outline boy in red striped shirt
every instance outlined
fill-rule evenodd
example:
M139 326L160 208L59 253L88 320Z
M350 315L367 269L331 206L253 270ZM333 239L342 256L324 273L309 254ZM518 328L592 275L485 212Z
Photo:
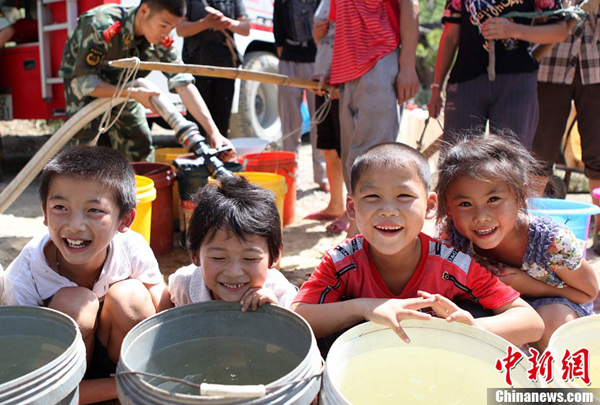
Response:
M324 357L329 345L339 332L364 321L370 321L388 326L408 343L409 338L401 327L402 321L408 319L429 320L432 311L438 317L475 326L496 334L516 345L537 341L541 337L544 326L540 317L519 295L517 291L506 285L467 255L422 233L424 221L435 216L437 201L436 193L430 191L431 177L426 159L414 149L404 144L390 142L373 147L358 157L352 167L351 193L347 201L347 213L356 222L361 234L342 243L329 251L296 296L290 308L307 320L318 339ZM452 301L467 300L488 310L489 316L476 317Z
M331 0L330 20L336 21L336 36L334 44L331 78L331 84L340 86L341 159L344 165L344 180L349 191L350 179L349 171L356 157L372 146L384 142L395 141L398 135L400 120L398 106L416 95L419 85L415 66L418 37L418 0ZM357 232L352 226L347 236L354 236Z

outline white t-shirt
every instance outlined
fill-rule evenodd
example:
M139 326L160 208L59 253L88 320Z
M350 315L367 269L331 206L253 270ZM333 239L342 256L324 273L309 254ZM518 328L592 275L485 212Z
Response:
M35 237L25 246L20 254L7 268L5 276L5 284L4 305L20 305L43 306L44 301L54 296L59 289L66 287L74 287L78 285L55 272L48 264L44 254L44 247L50 240L50 235L46 234ZM110 243L108 255L98 280L94 285L92 290L98 298L102 299L112 284L127 279L136 279L145 284L158 284L164 281L159 269L158 263L152 251L143 236L133 231L129 231L125 233L117 233Z
M201 302L212 301L213 299L208 288L204 282L201 268L192 264L181 268L169 276L168 287L171 299L175 306L179 306ZM299 290L285 278L282 273L275 269L269 269L267 275L263 288L273 291L278 300L278 305L288 309Z

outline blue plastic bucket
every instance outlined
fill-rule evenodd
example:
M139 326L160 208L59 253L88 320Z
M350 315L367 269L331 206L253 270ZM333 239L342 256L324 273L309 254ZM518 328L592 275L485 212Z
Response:
M571 229L577 238L587 241L591 216L600 213L600 207L587 203L559 199L543 198L539 198L530 200L529 213L537 217L548 216L555 221L565 225Z

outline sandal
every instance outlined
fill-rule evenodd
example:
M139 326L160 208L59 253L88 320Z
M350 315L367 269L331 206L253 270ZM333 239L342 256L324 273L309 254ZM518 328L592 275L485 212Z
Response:
M592 249L595 254L600 255L600 232L598 232L594 234L593 238Z

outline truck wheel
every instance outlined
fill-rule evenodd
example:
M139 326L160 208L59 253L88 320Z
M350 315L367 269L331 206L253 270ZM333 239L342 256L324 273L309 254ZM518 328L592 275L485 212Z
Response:
M243 80L240 85L239 105L238 113L231 116L230 133L232 138L239 137L256 137L271 141L277 140L281 135L281 122L279 117L277 101L278 86L274 84L268 84L255 81ZM278 73L278 58L269 52L252 52L245 56L244 69L253 70L270 73Z

